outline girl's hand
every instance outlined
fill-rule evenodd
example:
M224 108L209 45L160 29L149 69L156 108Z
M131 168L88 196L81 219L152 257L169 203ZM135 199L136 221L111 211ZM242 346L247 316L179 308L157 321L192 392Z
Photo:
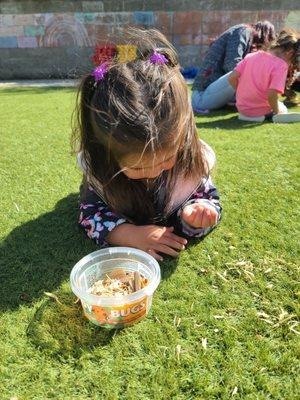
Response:
M163 253L174 257L178 256L180 251L185 249L185 245L187 244L187 240L173 233L174 227L164 227L153 225L138 226L131 224L122 224L111 231L106 238L107 242L111 244L138 248L148 253L158 260L163 260L159 253Z
M182 220L190 226L194 228L207 228L217 224L218 218L218 212L212 207L206 204L196 203L185 206L183 209L181 216Z

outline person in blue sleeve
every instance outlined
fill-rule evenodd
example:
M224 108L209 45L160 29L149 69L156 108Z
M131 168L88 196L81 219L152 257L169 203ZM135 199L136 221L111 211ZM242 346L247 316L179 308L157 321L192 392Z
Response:
M235 91L228 81L228 76L238 63L250 52L265 48L275 39L275 30L273 25L268 21L260 21L253 25L242 24L233 26L220 35L211 45L199 70L192 87L192 105L195 112L203 110L211 110L221 108L234 99Z

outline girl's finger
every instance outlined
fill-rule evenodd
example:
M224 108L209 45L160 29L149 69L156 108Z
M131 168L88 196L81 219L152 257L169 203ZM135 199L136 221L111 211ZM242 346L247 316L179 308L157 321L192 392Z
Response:
M174 227L172 226L170 227L166 227L166 230L170 232L173 232L174 231Z
M199 207L195 210L197 211L196 214L193 224L193 226L199 228L203 228L203 219L204 209L203 207Z
M190 225L193 225L196 217L196 211L197 211L194 207L194 205L189 205L184 208L182 212L182 217L184 221Z
M210 227L211 225L211 210L209 208L205 208L203 212L202 223L204 228Z
M212 226L213 224L214 226L215 216L215 210L214 210L211 208L207 207L203 209L201 225L202 228L207 228Z
M211 213L211 226L216 225L218 221L218 213L214 210L212 210Z
M159 242L161 244L163 244L173 248L174 249L180 250L180 251L185 249L185 247L183 243L179 243L178 241L171 239L173 238L166 237L162 237Z
M158 254L154 249L148 249L147 253L148 253L157 260L159 261L163 261L163 257Z
M204 223L205 227L210 227L217 224L218 217L218 213L214 209L210 208L207 208L206 211L206 218L207 218L205 222Z
M186 245L187 244L187 240L184 238L177 235L173 233L167 233L163 236L169 238L183 245Z
M157 243L158 244L155 244L153 248L156 252L163 253L169 255L173 257L178 257L179 253L170 247L166 245Z

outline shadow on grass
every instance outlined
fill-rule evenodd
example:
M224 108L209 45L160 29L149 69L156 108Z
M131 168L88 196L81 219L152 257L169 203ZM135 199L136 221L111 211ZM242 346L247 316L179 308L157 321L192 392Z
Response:
M207 128L209 129L213 128L233 130L236 129L236 130L245 129L255 128L262 125L262 123L258 123L243 121L238 120L237 115L236 115L229 118L223 118L216 120L209 121L205 120L203 122L198 120L196 123L197 128ZM264 122L267 123L269 122Z
M162 280L167 279L175 272L178 264L178 258L174 258L169 256L164 256L164 259L161 263L160 261L161 273L161 278Z
M40 298L44 291L50 292L60 286L63 280L68 279L71 269L76 262L87 253L96 250L96 246L79 233L77 225L78 194L71 194L58 202L54 210L43 215L16 228L6 237L1 246L1 256L0 279L1 283L0 294L0 310L15 309L21 304L29 304Z
M272 123L271 121L259 122L254 122L242 121L238 119L238 112L236 107L227 106L219 110L210 111L210 113L206 115L203 115L195 113L196 123L197 128L215 128L232 130L237 129L237 130L242 129L256 128L264 124ZM284 104L288 107L290 112L299 112L299 103L287 102L285 100Z
M197 118L206 118L204 119L210 118L214 118L220 116L224 117L230 115L234 114L232 113L237 113L237 111L236 107L232 106L225 106L225 107L215 110L210 110L208 114L200 114L194 111L194 116Z
M60 289L57 293L57 301L47 298L43 301L34 314L27 328L26 335L34 346L51 356L61 358L76 357L80 357L84 351L92 351L94 348L107 345L119 331L115 329L109 330L94 325L84 318L80 302L74 303L74 296L70 294L68 287Z
M77 227L78 194L71 194L58 202L54 210L26 223L12 231L2 243L0 274L1 287L0 292L0 310L16 310L20 305L31 306L40 299L41 303L37 308L27 328L27 335L33 344L50 355L62 357L79 356L84 349L91 349L96 346L102 346L108 343L116 333L116 330L105 330L93 325L84 317L80 302L75 304L76 298L71 291L69 284L69 277L72 267L80 258L93 251L97 250L97 246L80 233ZM51 292L58 301L45 296L44 292Z

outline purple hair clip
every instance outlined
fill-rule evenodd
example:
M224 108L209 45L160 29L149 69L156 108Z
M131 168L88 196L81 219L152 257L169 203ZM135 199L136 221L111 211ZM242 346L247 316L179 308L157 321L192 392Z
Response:
M166 64L168 63L168 59L162 54L158 53L155 49L150 57L150 62L153 64Z
M96 83L103 79L108 69L108 67L107 63L103 63L94 69L91 75L95 78L95 83Z

